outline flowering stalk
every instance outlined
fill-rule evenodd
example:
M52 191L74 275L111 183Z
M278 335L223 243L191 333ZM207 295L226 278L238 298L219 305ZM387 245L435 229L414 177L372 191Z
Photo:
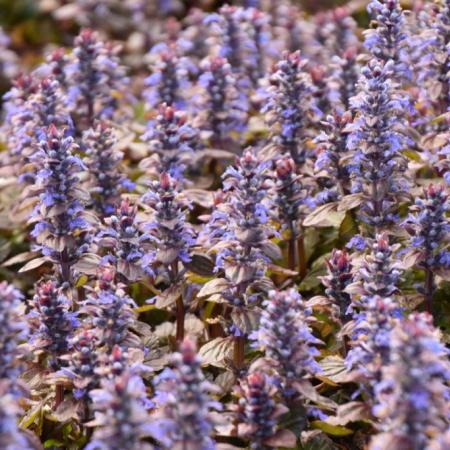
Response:
M32 301L32 309L28 316L32 334L30 338L34 349L43 350L50 356L49 365L55 370L60 368L61 364L59 358L71 349L71 339L75 330L78 326L77 314L70 311L71 307L71 303L67 297L61 293L61 289L52 280L36 285L35 294ZM64 392L64 388L62 384L56 384L56 391L55 408L63 401Z
M180 278L179 270L180 264L187 263L191 260L190 251L195 242L195 232L186 219L187 209L175 180L166 173L162 173L159 181L155 181L150 184L149 190L143 197L143 202L152 209L153 216L151 221L144 226L145 232L142 238L146 249L146 254L143 261L150 274L165 276L168 280L169 285L174 285ZM184 337L184 303L180 295L177 304L177 341L181 342Z
M411 212L403 224L404 227L411 236L410 246L419 252L416 264L425 272L425 279L424 286L421 290L425 298L427 310L431 313L433 295L435 288L434 278L435 276L435 271L441 268L446 269L450 267L450 251L444 248L445 244L448 240L448 235L450 231L450 225L446 215L450 208L449 196L444 186L435 186L431 183L423 192L423 198L417 197L415 203L410 209Z
M131 191L135 185L122 174L120 165L123 157L122 153L114 148L115 142L114 134L111 128L104 122L98 122L94 128L86 131L83 136L83 144L86 148L86 154L87 156L86 165L93 179L93 189L91 189L93 203L96 210L103 216L107 216L113 213L118 205L120 200L120 194L124 191Z
M290 157L286 156L277 161L274 177L274 203L277 207L278 218L282 225L282 229L288 228L289 232L288 250L289 258L289 268L295 271L296 261L298 261L298 269L300 277L304 278L307 268L304 248L302 224L307 206L308 200L308 193L303 187L299 176L296 172L296 167L294 162Z
M270 79L269 98L262 110L263 113L267 113L267 119L270 126L274 128L273 141L274 145L280 148L281 152L289 154L297 165L303 164L306 159L305 141L307 136L307 125L313 110L311 94L313 90L310 77L304 69L307 61L301 59L299 51L291 53L284 52L282 58L274 67L273 73Z
M189 81L188 77L190 69L189 59L178 56L180 50L174 42L169 44L158 44L152 48L150 54L154 57L154 61L152 65L152 73L145 81L147 88L144 92L144 97L149 108L155 108L162 104L175 107L182 110L186 109L186 103L183 97L183 93L189 86Z
M35 224L31 234L37 241L37 248L56 265L62 282L72 282L73 265L89 250L89 234L90 226L86 220L84 208L89 198L89 194L80 187L80 172L84 170L84 165L78 156L73 154L76 147L72 137L63 135L54 125L50 125L44 139L40 142L38 151L33 155L33 159L41 168L36 175L36 184L40 191L38 206L33 211L30 222Z
M140 347L140 340L129 330L136 319L133 309L137 307L133 299L127 295L124 289L124 285L115 283L115 269L111 266L105 265L99 267L97 286L84 302L80 310L80 314L85 314L91 324L98 332L101 345L105 345L108 352L111 352L114 346L118 345L125 348L132 347Z
M144 383L140 377L127 371L119 376L112 379L104 378L101 383L101 388L93 390L90 394L95 410L95 419L87 424L95 428L91 442L84 448L88 450L100 450L106 448L112 450L150 450L154 447L143 440L150 435L151 426L150 417L147 411L151 405L148 400Z
M0 380L8 380L14 385L20 372L21 366L19 362L20 354L20 344L28 337L28 324L23 318L20 310L23 297L22 293L7 282L4 281L0 283Z
M417 63L417 84L421 87L420 92L422 98L428 106L432 106L437 115L444 114L450 109L450 84L448 74L450 63L449 51L450 47L450 4L448 0L443 0L436 16L428 17L430 26L424 27L418 39L419 59ZM445 120L443 125L446 130Z
M29 76L20 76L15 82L15 86L5 96L6 119L3 128L8 134L7 140L11 155L12 163L17 164L16 170L20 176L19 181L31 183L35 178L35 171L41 167L32 159L42 135L51 124L58 126L67 125L69 120L64 104L65 98L58 82L52 77L38 79L37 73L33 73ZM35 166L34 171L30 170L30 164L33 160Z
M347 135L346 126L351 123L352 117L350 112L340 113L335 111L333 115L327 116L325 120L321 122L325 130L320 133L314 141L320 145L319 155L315 163L315 169L319 176L325 177L329 180L329 184L335 184L335 187L320 192L316 198L319 204L328 201L335 201L340 199L349 193L350 177L352 170L352 166L349 162L349 157L347 147Z
M275 397L277 390L268 377L263 372L253 372L246 377L236 388L234 393L237 399L238 431L239 435L250 440L250 448L257 450L264 450L271 447L269 444L269 440L274 437L277 431L277 426L278 418L288 410L283 404L277 404Z
M209 392L214 390L214 386L206 380L202 372L200 359L196 352L195 345L186 338L180 345L179 353L175 353L172 357L172 368L164 370L155 380L156 393L154 400L158 409L156 414L154 427L155 431L154 437L163 444L163 449L176 448L194 448L200 450L213 450L215 446L211 438L213 424L210 415L212 410L220 408L221 404L211 400Z
M364 310L355 316L355 324L352 337L351 348L346 357L346 364L348 368L356 369L359 375L368 385L370 394L373 398L373 388L375 384L380 381L382 369L390 360L391 345L390 340L391 332L395 325L395 319L399 314L399 306L393 298L387 297L381 297L376 295L368 298Z
M269 186L267 182L269 177L268 164L259 162L254 152L248 149L241 158L237 160L236 167L229 167L223 175L225 196L222 202L217 204L216 210L212 214L205 234L207 239L211 240L213 245L210 251L216 253L216 270L223 270L228 286L222 294L227 304L233 308L240 308L244 310L254 305L258 298L258 294L252 291L251 286L264 276L270 258L277 258L281 257L277 246L269 241L275 231L268 224L270 201L268 194ZM238 369L242 368L244 360L245 333L237 326L233 326L232 330L235 337L235 364Z
M350 108L350 99L355 96L357 84L360 73L360 66L357 60L358 52L356 47L349 47L338 56L333 56L330 66L330 74L328 79L329 89L329 97L333 108L341 114Z
M322 283L325 287L325 294L338 306L341 320L343 322L347 321L348 317L348 311L351 301L350 296L345 290L348 285L352 282L353 276L352 272L353 270L352 264L348 253L344 250L333 249L331 257L325 261L327 266L327 275L320 278Z
M198 108L203 116L202 122L202 128L210 134L212 143L220 145L229 137L229 133L233 131L239 132L245 129L247 117L248 103L244 95L237 90L237 82L232 72L231 66L225 58L219 57L210 57L201 63L201 68L202 72L199 78L199 84L203 89L199 102Z
M439 340L439 331L433 328L431 315L414 313L406 319L399 321L390 335L389 346L391 350L390 362L382 369L382 380L374 387L377 401L372 413L380 420L380 434L374 437L370 445L370 450L379 450L387 448L407 448L413 450L440 448L431 446L431 442L448 431L448 397L450 393L447 383L450 375L450 365L448 361L448 351Z
M118 274L126 280L133 281L140 279L144 276L144 267L143 258L145 253L141 247L141 243L142 233L140 229L141 221L137 218L138 211L137 206L132 204L131 200L127 198L122 200L116 211L116 213L104 219L105 225L99 232L96 237L96 242L101 249L105 249L108 252L104 259L110 263L115 267Z
M94 330L84 329L75 335L70 342L71 352L63 358L67 361L67 367L62 368L62 372L67 375L73 380L74 389L73 394L76 399L87 399L91 391L98 387L100 379L95 370L98 364L99 357L98 350L99 345L97 337Z
M89 29L82 29L80 33L75 40L71 64L67 68L70 85L68 92L68 103L69 107L78 120L77 127L82 130L93 127L95 120L112 118L118 107L117 99L119 94L124 92L128 83L125 73L125 69L121 66L116 54L118 49L99 40L97 33Z
M357 167L352 172L353 185L352 192L362 192L364 200L360 209L360 214L363 221L378 231L397 221L396 211L399 199L407 193L407 183L403 175L406 168L406 162L404 156L400 152L407 141L400 124L407 107L407 99L403 98L396 90L396 84L393 79L394 73L394 67L392 59L385 64L373 59L363 68L358 87L358 94L352 100L352 107L357 114L353 124L349 128L351 132L348 138L348 148L355 152L354 159L357 163Z
M404 31L405 23L403 12L401 8L399 0L372 0L368 5L367 9L373 20L375 21L376 27L365 31L365 40L364 44L373 56L386 63L391 59L396 66L397 71L394 76L401 76L405 74L407 68L402 60L402 53L407 36Z
M234 73L241 72L244 70L245 47L248 37L245 33L243 27L243 21L245 17L245 11L239 7L228 5L223 5L220 9L218 14L211 14L207 16L203 22L207 25L212 26L212 29L219 38L219 50L218 55L228 61Z
M247 71L254 87L258 86L260 80L262 80L266 73L267 45L270 45L271 36L269 30L269 16L256 8L249 8L244 10L245 20L244 26L249 36L247 43L249 50L246 60Z
M17 400L11 392L10 381L6 379L0 379L0 447L7 450L21 449L22 450L32 450L36 447L30 443L24 434L20 430L17 423L22 411L18 404Z
M143 135L143 139L147 142L153 155L141 161L140 166L143 169L150 169L157 174L166 172L173 178L182 182L184 177L184 172L197 147L197 143L199 138L197 130L191 127L188 121L187 116L183 111L179 111L172 107L162 103L159 107L158 114L155 119L150 121L147 126L147 132ZM155 160L155 154L159 156Z
M277 383L286 399L292 399L296 393L295 383L320 372L320 368L314 359L319 353L314 345L322 343L312 335L308 322L311 311L305 308L302 299L295 289L291 289L287 291L270 291L268 299L263 302L264 309L260 321L259 329L249 337L254 340L255 347L264 351L270 367L275 370Z
M39 283L36 287L32 303L33 308L28 315L31 333L31 341L34 349L40 350L44 350L50 358L48 362L50 366L55 370L59 369L64 363L60 361L60 357L67 353L71 348L71 339L79 323L76 317L78 315L70 311L71 307L71 303L68 298L64 295L53 281ZM57 408L64 398L64 385L58 382L55 386L55 408Z
M386 234L379 234L371 243L371 252L364 256L360 265L355 274L354 283L347 286L346 290L351 296L351 304L347 311L351 312L357 309L363 312L368 305L370 299L374 297L389 298L398 292L398 286L402 272L402 262L393 257L399 248L399 244L390 245L388 235Z

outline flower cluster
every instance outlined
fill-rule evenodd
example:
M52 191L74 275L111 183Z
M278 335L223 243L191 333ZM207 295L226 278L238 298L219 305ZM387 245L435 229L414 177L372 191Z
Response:
M347 287L347 292L350 293L352 301L348 311L352 312L355 308L364 311L368 305L371 298L377 296L383 298L389 298L398 292L400 278L402 274L402 262L395 257L399 244L389 244L389 238L387 234L376 235L376 237L370 245L370 252L364 256L355 274L355 278L353 283Z
M210 14L205 19L205 25L212 25L212 30L218 37L220 41L218 55L228 61L234 73L235 72L243 72L244 68L244 62L247 49L246 48L248 37L244 30L243 23L245 16L245 9L235 6L225 5L219 9L219 14Z
M186 104L184 98L184 94L189 85L189 64L187 59L179 56L179 49L176 44L157 44L150 53L154 58L152 73L145 81L147 88L144 92L144 97L149 108L154 108L162 104L173 106L182 110L185 109Z
M263 302L263 311L260 322L259 329L250 336L256 347L264 351L270 367L275 370L277 383L285 397L292 397L295 393L295 382L320 372L320 368L314 358L320 353L314 346L322 342L314 337L308 324L308 319L311 313L309 309L305 307L303 300L296 290L291 289L287 291L269 291L269 298Z
M117 56L118 48L100 41L96 32L84 28L76 39L71 62L67 67L69 83L67 102L75 120L78 129L84 130L94 125L95 119L110 119L118 109L118 100L125 90L128 82L124 69L121 65Z
M261 112L266 113L269 126L274 127L273 142L282 153L290 155L296 164L301 164L305 162L307 155L305 144L308 127L313 112L312 95L312 80L305 70L306 61L301 58L299 51L292 53L284 53L282 58L274 67L270 80L269 97Z
M5 121L2 127L7 139L9 150L10 164L15 165L15 173L21 177L21 181L33 182L34 176L30 167L30 160L35 151L42 131L52 123L61 122L58 105L61 100L58 84L54 79L46 78L39 80L35 73L28 76L22 74L14 80L13 87L4 97L6 114Z
M423 293L426 301L428 310L431 310L432 300L433 294L435 290L434 277L434 272L440 269L448 269L450 266L450 251L447 249L448 237L450 230L450 224L446 215L450 209L449 194L444 186L435 186L431 184L423 191L423 197L417 197L414 205L409 208L411 212L407 218L402 224L411 236L410 243L411 250L415 257L416 265L424 270L425 274L424 286L419 288L419 292Z
M22 411L13 395L10 391L9 381L7 380L0 379L0 447L6 450L12 450L16 449L31 450L35 448L32 444L22 432L17 425L17 421L22 412Z
M140 347L140 340L130 330L131 325L135 322L136 318L135 314L133 310L136 306L134 300L126 294L123 285L115 283L115 271L113 267L105 265L99 267L98 284L91 294L86 299L80 312L86 315L92 327L97 330L100 345L104 345L110 352L116 344L125 348L132 347Z
M104 449L117 450L150 450L154 447L143 440L151 434L152 428L148 411L151 405L147 398L145 385L140 377L127 371L113 379L102 379L101 388L91 391L90 395L95 408L95 419L88 424L96 427L90 443L86 446L86 450L100 450Z
M31 217L30 222L35 224L31 234L36 241L41 252L53 262L58 268L61 278L64 282L72 280L72 267L83 254L87 252L89 245L87 234L90 226L85 216L85 207L89 199L89 194L81 188L80 173L86 168L80 158L73 153L76 148L72 136L66 136L53 125L50 125L44 137L40 142L38 151L33 155L33 159L40 167L36 177L36 185L40 192L38 204Z
M63 294L61 289L52 281L45 281L37 285L35 289L36 293L31 303L33 308L28 315L31 333L31 341L33 348L45 351L50 358L49 363L53 368L58 368L60 365L59 357L65 354L72 346L71 340L75 331L79 324L77 317L77 313L71 311L72 305L68 298Z
M448 73L450 66L450 59L449 55L450 45L450 5L448 1L444 0L441 4L440 8L434 16L428 17L429 21L429 27L423 28L418 38L418 47L420 51L420 55L417 64L417 83L421 87L420 92L422 100L435 108L437 114L442 114L448 111L450 102L449 78Z
M364 200L360 209L362 221L376 228L384 227L395 222L398 198L407 191L406 181L403 175L406 168L405 157L400 153L406 141L405 135L400 125L401 119L405 114L408 102L397 91L393 80L394 64L392 59L385 64L373 58L363 69L358 86L358 94L352 99L351 104L357 115L350 128L351 132L347 142L348 148L353 152L357 167L353 172L353 192L363 192Z
M445 359L450 259L449 189L444 182L450 182L449 83L450 0L423 1L382 0L335 2L244 0L227 3L213 0L49 0L0 2L8 43L0 30L0 93L5 91L0 118L0 291L0 448L8 450L54 447L76 450L208 450L243 447L261 450L293 448L367 448L371 450L448 450L449 365ZM4 79L10 61L18 68L15 80Z
M300 175L297 174L294 161L288 156L284 156L277 161L274 174L274 184L273 188L274 194L274 203L277 207L277 217L280 221L282 229L288 228L293 239L300 234L303 219L308 209L309 198L307 189L303 187Z
M210 57L202 62L201 67L202 72L199 78L199 85L203 91L199 97L198 108L202 112L201 123L201 128L211 135L210 139L212 143L219 143L229 137L229 133L233 131L237 132L245 130L247 118L248 102L244 94L238 91L236 79L232 72L232 68L228 61L224 58L218 56L216 57Z
M20 371L18 361L20 354L20 344L28 337L28 326L21 313L21 303L23 296L21 292L13 286L4 281L0 283L0 380L10 380L14 382Z
M184 172L198 145L198 132L189 124L187 116L185 112L176 110L174 107L163 104L159 107L158 114L155 119L150 121L147 126L147 132L143 135L143 139L149 144L149 148L152 153L151 157L141 160L140 167L144 169L149 169L157 174L165 172L177 180L182 180Z
M144 273L142 259L145 253L141 247L141 241L142 233L140 230L140 221L137 216L138 212L137 207L128 199L123 199L120 204L115 214L105 219L105 225L99 232L96 237L96 241L100 248L107 250L106 260L115 266L118 274L128 280L134 281L143 277Z
M176 279L178 271L178 264L190 262L190 250L195 242L195 234L193 229L186 220L186 203L182 197L176 181L166 173L162 173L159 180L150 183L148 192L143 197L143 202L151 209L152 219L144 227L145 234L141 237L145 244L146 252L143 261L147 271L152 274L167 273L172 280Z
M386 63L391 59L396 65L396 71L395 76L404 75L407 69L402 59L402 53L404 50L405 41L407 37L404 31L404 15L398 0L372 0L368 6L368 12L375 21L376 27L365 31L365 45L373 56Z
M436 444L448 428L448 400L450 392L447 384L450 374L450 366L448 360L448 351L443 344L439 342L438 331L433 327L430 315L414 313L403 321L399 321L391 334L389 345L392 353L389 362L382 370L382 378L375 388L377 403L372 411L380 422L380 434L374 437L370 446L370 450L380 450L386 448L407 448L417 450L425 448L441 448L431 445L434 439Z
M112 129L104 122L98 122L94 129L90 129L85 132L83 138L83 143L86 148L86 154L87 156L86 165L92 178L92 182L93 188L90 189L92 199L95 209L103 216L111 215L115 210L120 200L120 194L124 191L131 191L135 185L122 174L120 165L123 157L123 153L115 149L115 138Z
M450 230L450 224L446 215L450 209L449 194L444 186L436 186L431 184L423 190L423 196L416 198L415 203L410 209L410 214L402 224L411 236L410 244L412 248L416 249L421 253L418 262L421 267L432 269L447 268L450 266L450 252L444 248L447 241Z
M353 269L350 256L348 254L345 250L341 250L333 249L332 253L330 258L326 260L327 270L327 275L320 278L325 288L325 293L339 309L339 314L341 321L345 321L348 317L348 311L351 301L350 296L345 290L348 285L353 281Z
M339 56L334 56L330 65L331 71L328 78L329 100L333 107L339 112L345 111L350 108L350 99L356 95L356 89L358 80L360 73L360 67L357 61L357 57L358 55L356 47L349 47Z
M393 298L388 297L384 298L376 295L368 298L364 311L358 314L355 318L355 325L352 337L351 348L346 357L346 363L349 368L355 369L366 383L372 388L376 382L380 382L381 371L385 364L389 362L391 349L390 336L392 330L395 325L395 318L398 317L399 307L397 303Z
M223 176L224 191L226 195L226 199L211 216L210 223L211 237L219 250L217 254L216 267L224 270L227 278L237 284L254 280L263 274L268 263L271 246L268 240L274 232L268 224L269 216L269 206L266 194L269 188L268 180L269 176L268 164L259 162L255 152L247 149L242 157L238 159L236 167L228 167Z
M172 357L172 369L165 369L155 380L156 394L153 400L156 404L162 406L155 418L154 429L155 427L154 437L163 444L164 448L194 448L200 450L213 450L215 446L211 438L213 424L210 415L211 411L220 407L220 404L211 400L209 393L215 388L210 382L206 381L201 370L201 361L196 352L195 345L186 338L180 346L179 353L175 353Z
M248 8L245 12L245 21L244 26L246 29L249 36L248 41L246 41L248 47L248 54L245 60L246 70L255 87L258 86L259 81L265 77L266 73L267 60L271 55L266 55L265 49L271 39L269 24L269 16L256 8Z
M87 397L92 390L98 387L99 379L96 369L98 363L99 357L97 350L99 345L98 342L98 337L94 334L93 330L84 329L73 337L70 343L71 353L64 358L68 361L68 366L63 368L62 372L66 374L73 380L74 390L74 397L78 399Z
M276 389L271 383L268 377L260 372L255 372L248 375L235 390L235 395L238 400L237 409L240 423L239 434L247 438L251 441L250 448L255 449L262 449L276 433L277 429L277 420L286 410L284 406L277 403L274 397Z
M341 198L350 192L350 177L352 170L352 166L349 153L347 149L347 135L346 126L351 123L352 117L350 113L346 112L342 114L336 111L333 115L329 115L321 123L325 129L316 137L315 141L319 146L319 153L315 163L316 177L326 179L323 184L330 187L321 191L315 199L319 204L325 203L329 200L333 201Z

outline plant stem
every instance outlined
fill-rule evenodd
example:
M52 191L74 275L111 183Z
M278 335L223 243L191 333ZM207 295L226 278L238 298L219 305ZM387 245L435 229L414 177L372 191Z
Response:
M298 268L300 279L304 278L307 272L307 265L305 252L304 241L304 236L302 233L302 235L298 237L297 243L298 255Z
M424 294L426 305L426 309L431 315L432 313L432 300L434 288L434 275L432 270L428 267L427 267L423 270L425 270L425 277Z
M239 336L235 336L234 339L234 357L233 359L236 369L240 370L244 367L245 351L245 338L244 334Z
M180 294L176 301L176 342L179 343L183 341L185 332L184 328L185 314L185 310L183 298L183 291L182 288ZM177 260L172 263L171 267L172 271L172 284L177 282L178 274L179 276L178 267L178 262Z
M288 242L288 267L291 271L296 269L296 241L295 237L291 237Z
M179 343L183 341L184 337L184 330L185 312L182 293L181 292L177 299L176 304L176 341Z
M55 387L55 410L57 409L59 405L63 402L64 398L64 385L61 383L57 383Z

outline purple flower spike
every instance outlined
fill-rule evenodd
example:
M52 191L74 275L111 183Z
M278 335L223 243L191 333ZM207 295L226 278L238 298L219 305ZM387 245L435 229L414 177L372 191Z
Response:
M195 345L186 338L180 346L180 351L172 356L172 369L166 369L155 379L156 395L154 400L157 408L154 427L156 431L154 437L163 444L165 448L194 448L200 450L215 450L215 444L211 438L213 424L210 415L211 411L220 408L220 403L211 401L209 392L215 390L215 386L205 380L201 367L201 359L197 356Z
M362 220L369 225L379 229L397 222L397 212L398 200L407 192L408 184L404 176L406 168L406 161L401 151L408 142L404 131L400 125L408 109L408 100L398 93L397 86L393 78L394 72L394 64L392 59L385 64L373 58L363 69L358 86L358 94L352 98L351 105L356 114L353 124L349 128L350 133L347 142L348 149L354 151L354 159L356 166L352 172L353 192L362 192L364 199L360 211Z
M23 319L20 308L23 298L22 293L4 281L0 283L0 379L9 380L14 383L18 375L21 371L21 366L19 362L20 352L20 344L28 337L28 323Z
M132 182L125 177L121 172L121 162L123 157L123 153L114 148L116 141L112 129L104 122L99 122L94 129L90 129L83 134L83 144L86 148L87 159L86 164L92 178L93 188L91 192L95 209L102 215L106 216L110 215L114 212L120 201L120 193L132 190L134 186Z
M160 105L158 114L155 119L150 121L147 126L147 132L143 135L143 139L148 142L150 151L154 154L140 162L141 169L150 170L151 175L165 172L177 180L183 181L184 175L184 171L192 158L197 147L199 138L198 131L191 126L188 120L186 113L177 110L173 107L164 104Z
M105 225L96 236L96 241L100 248L107 250L108 254L104 257L116 267L118 274L128 280L133 281L140 279L144 276L143 264L142 260L145 253L141 245L142 232L140 229L140 221L137 217L138 211L137 206L132 204L129 199L123 199L117 209L116 213L105 219Z
M77 147L70 136L65 136L51 124L41 141L37 152L33 156L33 160L41 167L36 176L36 184L40 191L38 206L35 209L31 217L30 222L35 224L31 234L38 244L37 248L58 267L61 278L64 282L71 281L73 270L72 266L89 250L90 237L89 233L91 226L86 218L85 207L90 195L81 187L80 176L85 167L80 158L73 154Z
M82 29L75 41L72 60L67 69L69 82L68 97L68 105L74 116L77 127L83 130L94 126L94 121L100 119L110 119L118 109L118 94L122 95L126 90L128 83L124 67L121 66L117 55L118 49L110 44L101 42L96 32L89 29Z
M32 344L35 349L41 349L47 352L50 357L49 364L56 369L60 367L59 357L66 353L72 347L71 340L75 331L78 326L78 321L75 313L71 312L71 304L69 300L52 281L43 282L36 286L36 293L32 301L32 309L28 316L30 325Z
M229 133L235 131L243 132L247 124L247 119L248 101L243 93L238 90L237 85L237 81L232 72L231 66L225 58L219 57L210 57L203 61L201 65L202 72L199 78L199 84L203 89L198 101L198 108L201 114L202 129L210 134L212 142L221 142L225 139L230 137Z
M195 242L195 232L186 219L187 210L188 206L182 197L176 182L168 173L162 173L159 180L151 182L149 190L143 197L143 202L152 210L153 216L151 221L145 224L144 229L145 233L142 238L146 254L143 261L150 273L154 274L159 272L168 274L172 281L177 277L179 263L187 263L191 260L190 251Z
M314 345L322 343L313 336L308 323L308 317L311 313L304 305L302 298L293 288L289 290L280 292L274 291L269 292L269 299L263 302L263 311L259 328L251 337L254 341L254 346L264 351L270 366L274 368L278 382L282 387L283 395L290 397L295 394L295 383L320 372L320 367L314 358L319 353Z
M307 129L314 109L312 97L313 88L310 76L305 70L306 61L301 58L299 51L290 54L285 52L281 60L274 66L274 71L270 78L269 99L261 111L267 113L268 124L275 129L273 136L273 143L283 153L290 155L296 164L303 164L306 159L306 153L305 142L307 134Z
M376 404L372 411L379 421L380 434L373 437L369 450L383 450L387 448L419 450L445 449L446 432L448 433L448 403L450 393L448 383L450 376L449 351L439 339L439 331L432 326L432 317L425 313L413 313L407 319L399 321L391 333L389 343L391 354L388 364L383 367L381 381L375 386ZM444 446L440 447L440 441Z
M151 420L148 411L150 404L147 397L145 385L140 377L127 371L113 379L102 379L101 388L91 391L90 395L94 406L95 418L88 425L96 427L90 443L86 446L84 450L152 450L153 446L143 440L151 434Z

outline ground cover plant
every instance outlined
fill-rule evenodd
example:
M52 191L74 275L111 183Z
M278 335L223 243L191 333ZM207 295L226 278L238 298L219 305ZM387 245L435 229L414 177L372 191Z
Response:
M145 0L1 1L3 30L0 35L0 88L3 92L0 135L0 448L7 450L41 449L132 450L290 449L305 450L450 450L450 365L449 361L450 311L449 187L450 179L450 2L379 0L343 4L259 0L220 4L210 1Z

